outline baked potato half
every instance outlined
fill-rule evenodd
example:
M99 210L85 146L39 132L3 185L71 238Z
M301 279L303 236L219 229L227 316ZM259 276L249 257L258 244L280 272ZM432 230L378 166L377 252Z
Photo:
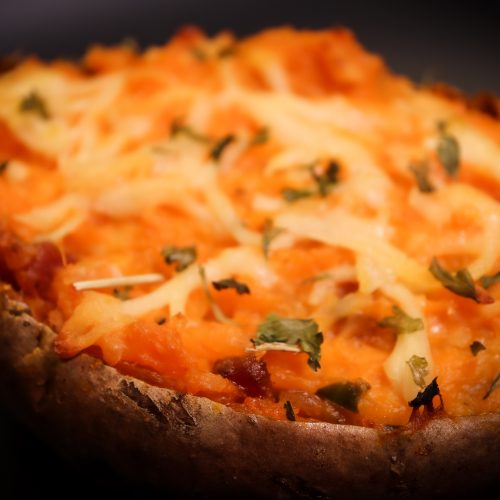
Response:
M87 354L81 354L69 360L62 360L53 351L54 333L46 326L34 320L26 306L3 296L1 304L0 337L0 397L3 404L60 453L74 463L103 462L128 480L184 495L221 497L239 494L279 498L328 498L447 497L485 490L500 473L500 451L499 414L452 418L441 412L416 425L384 430L350 425L278 421L234 410L211 400L152 386L138 379L124 375Z

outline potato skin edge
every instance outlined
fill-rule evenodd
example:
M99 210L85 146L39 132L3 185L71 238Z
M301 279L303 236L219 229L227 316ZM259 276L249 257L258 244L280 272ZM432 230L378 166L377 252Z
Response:
M0 295L0 401L55 449L76 463L103 462L129 480L186 496L225 497L248 493L261 498L387 498L446 497L481 491L500 476L500 413L469 417L442 417L433 419L417 430L407 427L392 432L346 425L276 421L255 415L237 412L211 400L153 386L124 374L83 353L69 360L61 360L52 349L55 333L32 318L26 306Z

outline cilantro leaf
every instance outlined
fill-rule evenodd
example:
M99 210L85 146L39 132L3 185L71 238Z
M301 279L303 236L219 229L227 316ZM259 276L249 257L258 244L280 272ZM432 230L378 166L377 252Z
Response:
M262 237L262 242L261 244L264 256L267 258L269 253L269 248L272 240L280 234L283 230L274 226L272 220L266 219L263 230Z
M312 196L316 194L313 190L306 189L302 189L284 188L281 193L286 202L292 203L301 199Z
M329 400L355 413L358 413L358 404L361 397L364 393L370 389L370 385L366 382L362 381L357 383L348 381L346 382L340 382L331 384L321 388L316 391L316 395Z
M494 378L488 390L485 394L482 399L484 400L488 398L494 390L495 390L500 387L500 373L498 373Z
M208 301L213 314L216 320L222 323L229 324L233 324L233 321L225 315L213 297L210 291L207 280L205 270L203 266L199 266L199 274L201 279L202 285L204 291Z
M250 290L248 286L244 283L238 281L232 278L224 279L217 281L213 281L212 284L216 290L220 291L220 290L233 288L238 294L250 294Z
M130 285L128 285L123 287L117 288L112 289L113 296L123 301L129 300L130 298L130 291L131 293L133 287Z
M262 344L283 344L283 347L287 346L298 347L309 355L308 364L315 372L320 366L320 347L323 341L323 334L319 331L317 323L311 319L296 319L281 317L275 314L271 314L258 326L257 333L257 338L252 340L257 349Z
M258 131L257 132L252 139L249 144L250 146L263 144L269 140L269 130L267 127L263 127Z
M287 419L290 421L296 421L296 418L295 413L291 404L289 400L288 400L284 403L284 407Z
M438 130L440 134L440 138L438 142L436 151L438 159L450 177L455 177L458 172L460 164L460 148L457 139L452 135L447 132L447 125L443 122L438 122Z
M476 286L469 271L465 268L459 270L453 275L442 267L436 258L433 257L429 270L436 279L441 282L443 286L452 292L460 296L471 299L481 304L493 303L494 299Z
M479 278L480 283L483 288L487 289L499 281L500 281L500 272L498 272L493 275L484 275Z
M167 264L175 264L177 273L185 269L196 260L197 256L197 252L195 247L185 247L167 246L162 249L161 254Z
M33 91L22 99L19 105L19 110L22 112L32 112L39 115L42 119L47 120L51 117L49 113L45 102L37 92Z
M414 174L417 185L420 192L425 193L430 193L436 190L430 182L429 177L429 165L427 162L423 161L418 163L411 163L408 168Z
M469 347L473 356L476 356L480 351L485 350L486 350L486 348L482 342L476 340L471 343Z
M227 146L235 140L235 135L229 134L217 141L210 151L210 156L214 161L218 161L222 155L223 152Z
M412 357L408 360L406 362L410 368L412 375L415 384L423 388L425 387L425 377L429 374L428 363L425 357L421 357L416 355L412 355Z
M379 326L383 328L391 328L395 330L398 335L401 334L412 333L424 329L424 324L421 318L413 318L408 315L397 305L392 306L393 315L384 318L379 322Z
M323 197L327 196L333 186L338 183L338 176L340 171L340 167L336 161L330 161L326 169L323 173L319 174L314 169L311 169L311 174L313 178L317 184L319 194Z
M210 138L193 130L190 126L182 124L179 120L174 120L171 125L170 132L171 137L174 137L183 134L192 139L196 141L205 143L210 141Z

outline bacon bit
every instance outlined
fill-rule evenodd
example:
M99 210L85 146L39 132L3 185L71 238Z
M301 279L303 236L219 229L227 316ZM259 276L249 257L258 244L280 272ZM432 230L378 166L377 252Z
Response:
M52 242L44 242L37 244L29 244L22 241L11 233L0 233L0 280L10 284L15 288L30 296L38 296L46 300L51 300L51 284L57 269L62 266L62 258L59 249Z
M248 396L255 397L272 397L273 394L270 376L266 364L263 360L259 360L252 354L241 357L230 357L216 361L213 368L213 372L226 378L241 388Z

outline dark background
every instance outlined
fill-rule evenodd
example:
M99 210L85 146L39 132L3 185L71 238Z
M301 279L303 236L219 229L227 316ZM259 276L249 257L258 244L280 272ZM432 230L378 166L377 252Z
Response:
M230 29L239 35L247 35L265 27L288 24L300 27L318 28L342 25L351 28L368 49L381 54L395 71L405 74L417 81L440 80L449 82L470 93L486 89L500 93L500 39L499 32L500 16L494 14L495 2L479 0L465 2L442 0L429 1L349 0L246 0L240 1L216 0L0 0L0 54L19 50L25 53L36 53L46 58L61 57L78 57L91 42L118 43L126 37L134 37L142 46L164 43L181 25L196 24L211 34L223 29Z
M406 75L417 81L445 81L469 93L487 89L500 94L500 18L492 12L496 2L404 1L373 0L329 1L312 0L294 1L261 0L241 1L217 0L0 0L0 56L17 51L26 54L34 53L44 58L67 57L78 58L92 42L118 43L127 37L134 37L141 46L164 43L180 26L194 23L210 34L228 28L238 35L247 35L267 27L285 24L308 28L322 28L342 25L351 28L368 50L381 54L393 70ZM104 472L100 478L98 472L90 478L67 465L13 418L0 410L0 495L4 498L80 498L98 495L127 498L149 498L157 495L141 489L121 489L106 482Z

